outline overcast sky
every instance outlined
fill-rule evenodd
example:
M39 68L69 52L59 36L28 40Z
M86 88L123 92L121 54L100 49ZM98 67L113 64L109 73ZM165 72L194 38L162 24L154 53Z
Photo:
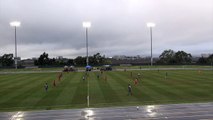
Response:
M156 56L160 55L165 49L172 49L176 51L181 50L191 53L194 55L199 55L202 53L213 53L213 0L0 0L0 56L6 53L14 53L14 28L10 27L9 22L15 20L21 21L21 27L17 28L18 56L25 58L37 57L44 52L48 53L50 57L65 56L63 57L74 58L77 56L85 56L86 52L85 45L85 30L82 26L82 21L91 21L92 25L89 31L89 54L91 55L98 52L108 57L116 55L132 55L150 56L150 37L149 30L146 26L146 22L155 22L156 26L153 30L153 54Z

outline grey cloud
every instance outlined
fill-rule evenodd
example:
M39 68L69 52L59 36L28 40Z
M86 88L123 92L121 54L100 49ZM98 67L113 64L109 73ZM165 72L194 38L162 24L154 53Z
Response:
M156 26L153 30L153 51L156 55L161 53L165 49L170 49L174 48L176 50L181 49L190 51L192 54L196 54L204 52L213 53L213 37L213 0L193 0L193 2L190 0L179 1L175 0L124 0L88 0L30 0L0 0L0 55L4 53L13 52L14 40L14 30L9 26L9 22L15 19L20 20L22 23L21 27L17 29L17 34L20 51L19 55L24 58L29 57L36 56L45 51L50 52L54 56L63 55L61 56L73 57L85 54L85 30L82 26L82 21L89 20L92 22L92 26L89 30L89 40L90 54L100 52L109 56L118 54L135 55L141 55L145 56L150 54L150 41L149 30L146 26L146 22L151 21L155 22Z

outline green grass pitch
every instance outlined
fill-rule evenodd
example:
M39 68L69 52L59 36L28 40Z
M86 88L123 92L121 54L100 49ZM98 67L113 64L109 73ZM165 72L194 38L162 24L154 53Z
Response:
M58 73L49 73L7 74L0 74L0 111L32 110L48 109L84 108L88 107L87 106L88 81L89 83L90 107L126 106L133 105L156 104L181 103L196 102L213 102L213 71L200 71L202 72L187 70L180 71L176 70L172 71L155 71L149 70L147 71L118 71L104 72L102 76L100 72L90 72L87 80L83 81L84 72L76 72L64 73L61 81L56 80L57 79ZM134 85L133 78L134 80L139 72L141 75L138 85ZM133 94L132 96L128 96L128 84L131 84ZM49 88L46 93L44 89L44 85L47 81ZM55 88L53 85L53 80L55 80L57 85ZM97 74L100 74L100 79L97 78ZM165 78L166 72L169 74Z

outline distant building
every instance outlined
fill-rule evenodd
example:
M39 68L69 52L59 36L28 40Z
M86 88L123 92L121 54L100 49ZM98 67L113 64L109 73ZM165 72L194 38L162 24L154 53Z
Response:
M30 67L34 66L34 60L32 59L26 59L21 61L21 65L25 67Z
M208 53L210 54L201 54L201 57L206 58L207 58L212 54Z
M17 57L17 64L18 66L21 65L21 57ZM15 60L15 57L14 58Z
M63 58L63 56L58 56L57 59L62 60Z
M197 63L197 61L198 61L200 57L192 56L192 63Z
M38 58L37 57L33 57L32 60L38 60Z
M63 64L63 63L67 63L69 59L67 58L62 57L64 56L60 56L56 57L55 61Z
M114 65L123 65L125 64L128 65L126 64L131 65L129 64L134 65L150 64L150 57L142 57L138 55L136 56L131 56L119 55L115 55L117 56L112 56L114 57L110 58L111 63ZM160 58L153 58L153 63L157 63L155 62Z
M135 56L131 56L119 55L115 55L117 56L113 56L112 58L118 60L134 60L141 59L141 57L139 55Z

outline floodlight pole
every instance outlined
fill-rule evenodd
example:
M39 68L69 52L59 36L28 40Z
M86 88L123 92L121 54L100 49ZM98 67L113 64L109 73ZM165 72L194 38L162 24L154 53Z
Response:
M14 56L15 64L15 69L17 69L17 62L18 64L17 57L17 46L16 33L16 27L19 27L21 23L18 21L12 21L14 22L10 22L10 26L14 27L15 29L15 58Z
M15 69L17 69L17 46L16 33L16 25L15 27Z
M86 57L86 63L88 67L89 64L88 51L88 28L86 26L86 55L87 59Z
M150 27L150 32L151 44L151 67L153 65L153 61L152 52L152 27Z
M89 64L88 51L88 29L86 26L86 61L87 67ZM88 81L87 88L88 88L87 93L88 91L87 96L87 107L89 107L89 99L90 101L89 96L89 84L88 75L88 71L86 71L87 73L87 83Z
M151 28L150 29L150 33L151 45L151 61L150 59L151 63L151 67L153 65L153 61L152 50L152 28L155 27L155 23L150 23L152 22L148 23L147 22L147 27Z

